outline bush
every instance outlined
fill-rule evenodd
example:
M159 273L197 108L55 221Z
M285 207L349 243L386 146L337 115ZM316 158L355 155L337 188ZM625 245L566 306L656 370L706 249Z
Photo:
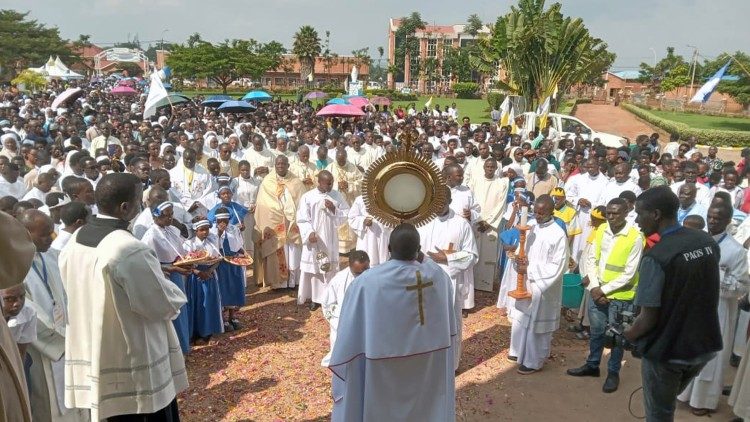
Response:
M671 134L677 134L681 139L685 139L691 136L695 136L701 145L711 145L719 147L750 147L750 131L736 131L693 128L686 124L665 119L657 116L644 109L628 103L622 103L620 106L647 122L662 129Z
M460 99L469 99L476 98L476 95L479 88L479 84L472 82L460 82L453 84L452 89L456 94L456 97Z
M366 92L369 96L381 96L386 97L394 101L416 101L419 97L415 94L405 94L397 90L385 89L367 89Z
M489 103L490 109L499 109L501 105L505 98L505 95L501 93L497 92L489 92L487 95L487 102Z

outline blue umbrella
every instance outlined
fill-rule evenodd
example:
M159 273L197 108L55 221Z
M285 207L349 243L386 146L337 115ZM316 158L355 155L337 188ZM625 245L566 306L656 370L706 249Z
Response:
M334 98L330 100L325 103L329 105L333 104L348 105L351 104L346 100L342 98Z
M270 101L273 97L265 91L255 90L256 91L251 91L241 98L242 100L249 101Z
M203 106L212 107L217 107L223 104L228 101L232 101L232 97L225 95L215 95L208 98L201 103Z
M257 110L255 106L245 101L230 100L225 102L217 108L218 111L226 113L248 113Z

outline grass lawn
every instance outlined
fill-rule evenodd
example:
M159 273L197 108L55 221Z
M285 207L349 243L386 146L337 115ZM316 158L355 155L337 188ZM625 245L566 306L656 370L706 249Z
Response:
M459 99L443 97L433 97L432 106L439 105L443 109L455 102L459 111L459 119L467 115L473 123L479 123L490 120L489 115L489 105L485 99ZM417 101L398 101L393 103L394 108L400 105L406 109L410 103L414 102L419 111L429 99L429 95L425 96L420 96ZM192 97L199 95L206 97L213 95L218 95L223 94L219 91L212 92L208 91L183 91L182 94ZM248 91L236 92L228 92L227 95L234 97L240 97ZM296 95L281 95L281 99L296 99Z
M677 122L683 123L695 128L740 131L750 131L750 118L714 116L697 114L655 110L647 110L651 113L659 117Z

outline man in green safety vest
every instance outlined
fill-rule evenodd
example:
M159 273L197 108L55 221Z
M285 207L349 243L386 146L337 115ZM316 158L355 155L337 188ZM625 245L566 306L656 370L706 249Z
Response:
M633 303L639 278L637 270L644 247L645 240L640 230L635 226L627 222L628 206L624 199L615 198L608 203L606 209L607 223L603 224L597 229L592 246L592 253L589 255L587 265L590 270L581 282L590 291L589 308L590 330L590 352L584 366L567 370L568 375L580 377L587 376L600 377L599 367L604 346L605 330L608 323L615 321L615 316L624 311L634 311ZM602 388L606 394L617 390L619 383L619 372L624 351L621 347L613 347L608 363L608 376Z

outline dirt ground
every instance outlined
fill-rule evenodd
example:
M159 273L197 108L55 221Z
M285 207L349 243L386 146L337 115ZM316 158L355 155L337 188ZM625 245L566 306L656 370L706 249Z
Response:
M324 421L330 418L330 372L319 363L328 349L328 327L319 310L311 313L306 306L298 306L290 291L270 292L252 287L248 293L248 304L239 315L243 326L241 330L215 337L209 345L194 348L187 359L191 388L180 396L179 404L184 421ZM527 376L516 374L515 365L507 360L510 330L509 322L500 316L494 305L498 294L477 292L477 308L464 321L463 352L456 382L456 408L458 421L540 420L573 421L603 420L622 421L634 420L627 409L631 393L640 386L639 361L627 354L621 374L621 387L615 394L603 394L601 388L604 378L575 378L565 375L565 369L581 365L586 357L588 345L562 329L555 334L551 358L542 372ZM727 421L732 414L723 398L719 412L713 415L714 420ZM636 415L643 416L642 397L639 390L633 395L632 408ZM699 420L681 406L676 420ZM735 374L732 370L727 378L729 383Z

